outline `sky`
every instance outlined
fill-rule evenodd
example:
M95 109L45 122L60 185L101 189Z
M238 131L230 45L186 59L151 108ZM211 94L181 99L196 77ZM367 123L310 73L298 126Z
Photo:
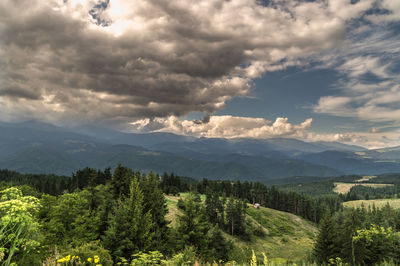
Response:
M1 0L0 5L0 121L14 122L34 119L63 126L98 125L133 132L169 132L200 137L259 138L287 137L310 141L336 141L372 148L400 146L400 0L268 0L82 0Z

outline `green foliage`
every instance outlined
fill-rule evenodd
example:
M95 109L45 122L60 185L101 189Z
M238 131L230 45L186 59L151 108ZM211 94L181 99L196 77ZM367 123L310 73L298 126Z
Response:
M109 266L113 265L113 261L109 251L103 248L100 243L99 241L91 241L93 242L86 243L78 247L65 251L64 253L68 255L69 254L73 254L81 259L81 261L87 262L90 257L94 263L95 257L98 257L100 263L104 266Z
M185 199L181 201L182 211L182 215L178 215L178 223L177 232L178 232L182 247L187 246L191 246L195 247L197 251L201 252L207 248L207 235L210 225L207 220L204 207L199 200L198 196L192 193L190 193Z
M193 247L186 247L183 251L183 252L175 254L173 257L168 260L167 261L167 265L171 265L171 266L175 265L188 266L192 266L197 261L195 252Z
M203 181L197 184L197 190L200 192L207 192L207 187L220 196L224 195L230 197L253 203L258 203L264 206L274 209L292 213L298 215L315 223L318 223L328 208L332 213L342 209L342 203L343 199L339 196L335 195L328 195L313 197L307 195L303 195L293 191L284 191L274 186L268 187L258 182L253 183L236 181L237 182L225 181L214 181L203 179ZM313 188L310 190L318 190L318 188Z
M398 249L400 246L400 236L398 232L394 232L392 228L398 228L399 222L397 221L400 213L388 206L382 209L368 209L355 209L337 213L332 217L326 217L321 224L321 231L315 244L314 253L318 263L330 263L340 257L343 264L360 265L378 265L386 261L391 261L397 264L400 260Z
M320 221L324 213L328 213L320 224L320 232L314 248L314 254L319 262L334 265L357 264L372 265L386 263L399 264L400 239L397 232L400 228L400 210L394 210L390 207L340 211L342 199L338 196L312 197L263 185L259 183L215 181L204 180L196 185L197 189L206 194L183 193L178 208L172 214L180 213L175 228L171 227L165 218L168 210L162 188L174 193L190 186L172 173L162 178L150 172L147 176L119 165L112 176L109 168L103 171L87 168L77 171L72 178L64 178L54 181L48 176L36 176L20 175L10 172L13 180L19 180L16 187L9 183L0 183L0 221L0 259L6 265L13 263L20 265L55 265L57 258L60 265L91 265L97 261L103 265L192 265L196 262L233 265L232 258L241 263L249 263L253 256L253 263L268 265L292 264L290 258L303 258L310 248L315 229L311 224L291 214L265 208L247 208L246 202L255 202L281 210L292 212L315 222ZM175 209L178 197L172 197ZM41 193L48 191L51 195ZM268 260L263 251L268 254Z
M226 207L226 227L228 231L231 235L246 235L245 225L246 205L243 201L235 199L231 196L228 201Z
M11 187L0 192L0 250L4 255L6 265L8 265L12 262L23 263L28 263L36 255L40 245L39 224L35 216L39 207L39 202L37 198L30 196L23 196L21 191L15 187Z
M334 182L329 180L323 180L325 181L318 180L317 182L295 183L280 185L279 188L286 191L291 191L303 194L315 196L330 195L335 195L335 192L333 191L334 187Z
M226 262L230 259L229 256L229 252L233 249L233 245L231 241L227 241L218 227L215 227L210 230L208 238L207 256L207 260L210 262L216 261L219 262Z
M147 253L140 252L132 255L132 257L131 266L139 266L158 265L166 265L166 261L162 258L164 257L162 253L158 251L151 251Z
M159 250L163 251L163 252L167 250L167 243L169 235L169 229L168 227L169 221L166 220L166 216L168 211L166 200L160 187L158 177L151 172L142 180L140 185L143 192L143 198L144 212L150 212L151 215L152 225L151 231L153 235L152 240L151 248L155 250Z
M153 225L150 211L145 212L143 198L143 193L140 188L138 178L134 178L131 182L129 196L125 199L119 199L110 218L109 225L104 237L104 244L111 252L114 259L121 257L125 258L129 258L133 253L141 251L146 251L151 247L153 233L151 231Z
M221 227L225 226L224 225L224 202L222 202L218 194L210 189L211 188L207 188L206 191L205 208L207 217L209 222L213 225L217 225L217 224Z
M54 198L46 196L42 199L44 209L40 213L44 223L43 226L46 232L47 240L51 243L55 243L63 245L69 244L78 245L98 239L98 229L100 222L99 217L90 211L89 204L90 193L86 190L83 191L65 194L56 199L55 205L49 205L54 203Z
M317 238L315 244L313 251L313 254L317 262L321 264L326 263L332 258L334 258L336 254L336 250L334 238L335 238L335 234L332 220L331 215L327 214L326 215L321 222L320 226L320 230Z
M371 225L371 227L358 230L357 231L355 236L353 236L354 250L356 264L365 265L373 265L381 263L386 260L393 259L394 256L398 257L399 256L395 253L399 253L397 249L400 243L400 238L399 234L394 232L391 228L385 228L381 226Z
M130 191L129 190L131 180L133 175L132 170L129 169L119 164L116 168L112 177L111 181L111 185L114 199L117 199L122 197L126 197L128 196Z

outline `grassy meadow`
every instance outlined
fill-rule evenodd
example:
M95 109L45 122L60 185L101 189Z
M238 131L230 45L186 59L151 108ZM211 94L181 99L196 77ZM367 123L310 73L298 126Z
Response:
M362 186L374 188L379 188L391 186L395 186L392 184L381 184L363 183L351 183L335 182L333 191L338 194L345 194L349 193L352 187L357 186Z
M256 209L249 204L247 210L247 227L252 233L251 240L244 240L238 237L234 237L228 234L224 233L225 236L235 244L236 253L249 256L253 249L261 261L262 259L262 251L266 254L269 260L278 264L290 261L294 262L304 260L310 253L313 246L313 242L318 230L313 224L295 215L288 213L263 207ZM172 196L166 195L168 210L167 218L173 227L177 225L177 216L180 212L177 205L180 196ZM185 197L186 193L181 193L181 197Z
M358 200L345 202L343 203L344 207L349 208L359 208L363 206L367 208L370 207L372 208L375 205L376 208L381 208L389 204L392 208L396 209L400 209L400 199L375 199L373 200Z

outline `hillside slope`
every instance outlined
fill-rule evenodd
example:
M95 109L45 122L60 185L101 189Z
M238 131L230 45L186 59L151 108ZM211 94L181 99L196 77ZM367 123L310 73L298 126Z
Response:
M257 236L252 234L250 241L245 241L237 237L226 234L224 235L233 242L238 253L249 253L253 250L258 254L264 253L273 261L298 261L304 259L312 251L313 242L318 230L315 225L295 215L288 213L268 208L262 207L255 209L250 204L247 210L247 215L246 219L248 228L258 229L264 232L264 236ZM179 197L173 196L166 196L169 212L167 217L171 222L171 226L176 226L176 217L180 212L176 205Z

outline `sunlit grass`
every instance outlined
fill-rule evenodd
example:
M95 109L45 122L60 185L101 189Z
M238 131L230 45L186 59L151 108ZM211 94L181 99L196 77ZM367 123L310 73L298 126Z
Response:
M346 193L350 192L351 188L355 186L362 186L374 188L380 188L384 187L393 186L393 184L381 184L363 183L349 183L335 182L334 184L335 186L333 190L335 193L342 194L348 194Z
M317 232L317 228L311 223L293 214L262 207L258 209L253 208L252 205L248 205L247 214L247 219L252 228L257 228L261 227L265 234L264 236L252 236L251 241L245 241L237 237L233 237L225 232L224 235L236 245L236 247L246 253L252 250L256 252L258 259L262 260L262 251L268 255L271 265L280 265L285 264L289 261L299 261L305 259L312 249L314 238ZM182 192L180 196L173 196L165 195L169 212L167 218L171 223L172 227L176 225L176 217L180 212L177 206L177 203L180 197L184 198L188 194ZM201 195L203 201L205 196Z
M376 208L381 208L389 204L392 208L396 209L400 209L400 199L376 199L372 200L358 200L345 202L343 203L344 207L349 208L359 208L363 206L366 208L371 208L375 205Z

